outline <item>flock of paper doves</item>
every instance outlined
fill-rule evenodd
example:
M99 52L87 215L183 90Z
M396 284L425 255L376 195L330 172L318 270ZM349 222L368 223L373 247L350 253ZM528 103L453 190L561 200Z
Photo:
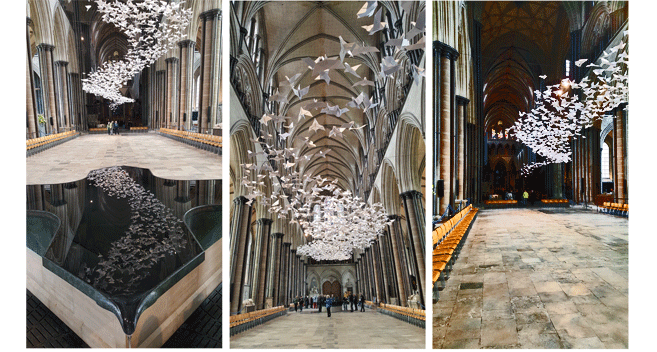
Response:
M527 175L537 168L552 163L565 163L571 160L571 140L586 137L580 134L582 129L592 126L596 119L601 119L613 109L624 103L628 103L629 94L628 75L628 50L624 50L626 46L628 31L624 31L621 43L603 52L600 58L595 62L585 66L592 68L590 74L577 83L566 79L560 84L549 86L542 92L536 89L536 106L528 112L521 112L520 117L509 130L510 134L529 147L537 154L544 157L545 161L530 163L524 166L520 173ZM575 62L576 67L581 67L588 59L582 59ZM546 75L539 78L545 79Z
M99 262L93 267L83 267L79 274L83 280L109 293L118 293L125 294L137 292L147 277L160 274L160 269L155 266L167 256L175 256L183 251L188 244L183 227L183 222L173 214L172 210L168 208L151 193L132 179L126 171L119 167L111 167L92 171L88 176L88 181L111 197L120 199L127 198L130 207L131 217L131 222L127 232L117 240L113 242L105 257L101 254L98 255Z
M350 258L354 249L363 249L370 246L372 241L391 223L381 203L369 204L348 190L344 191L337 185L338 179L331 180L320 175L300 174L300 165L315 156L326 158L327 154L337 152L330 149L320 150L315 153L300 153L305 144L312 148L317 147L311 137L321 130L331 138L343 138L346 132L364 128L366 125L356 126L353 120L340 126L334 125L329 129L314 118L308 133L294 137L300 143L290 140L294 126L307 118L313 118L313 112L340 117L351 109L358 109L364 112L376 106L372 99L362 92L344 106L333 105L329 102L316 99L300 108L297 116L281 116L265 113L260 120L261 125L275 124L279 133L275 135L264 133L251 141L264 147L262 152L248 151L248 155L254 161L241 164L243 175L239 185L245 187L248 206L257 200L274 216L292 224L298 224L306 236L306 244L297 247L297 253L319 260L345 260ZM359 65L352 66L344 61L347 56L352 57L379 51L377 48L356 43L348 43L340 36L340 53L334 57L321 56L314 59L306 57L302 59L315 80L324 80L328 86L331 82L330 73L336 69L362 79L351 86L375 86L374 82L358 74ZM401 51L425 49L425 12L421 11L411 30L397 38L389 40L385 45L392 46ZM293 94L301 100L308 93L310 86L302 88L297 82L303 74L299 72L283 81L269 99L284 105ZM374 16L372 25L362 26L371 36L385 28L386 23L381 21L383 9L376 1L367 1L356 15L357 18ZM386 56L381 59L379 72L375 72L375 80L390 77L402 67L392 56ZM411 69L416 84L420 83L420 76L424 76L424 69L414 65ZM289 141L285 145L302 145L298 148L277 148L276 138ZM265 178L271 179L272 189L268 195L260 189L265 186ZM402 2L405 13L409 13L412 2ZM258 163L258 155L264 156L268 161ZM409 44L417 35L423 35L413 44Z
M82 79L84 91L104 98L110 101L110 107L114 109L124 103L134 102L134 99L123 96L120 90L126 83L145 68L152 64L169 50L175 47L180 40L185 36L185 30L191 21L192 10L183 8L184 1L168 3L161 0L146 0L138 1L128 0L124 2L116 1L95 0L98 10L102 15L103 21L114 25L126 35L129 46L128 52L122 60L109 60L103 63L97 70L90 73L87 78ZM87 12L92 5L86 5Z

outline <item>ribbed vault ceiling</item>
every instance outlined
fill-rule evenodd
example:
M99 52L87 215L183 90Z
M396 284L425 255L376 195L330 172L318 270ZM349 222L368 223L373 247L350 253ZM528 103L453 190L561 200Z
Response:
M298 116L300 109L315 101L345 108L346 104L363 92L367 97L371 97L373 88L369 86L352 86L362 79L337 69L329 71L330 83L317 79L303 59L315 60L319 57L337 58L340 52L340 35L346 42L375 47L382 40L380 32L371 36L362 26L373 24L372 17L356 18L356 14L364 3L360 2L269 2L261 10L265 25L264 42L268 57L265 76L281 88L280 93L287 95L288 102L281 107L280 115ZM328 135L334 126L339 127L352 121L355 127L369 124L367 115L359 108L352 108L339 116L321 113L321 109L310 110L313 116L295 122L289 140L294 142L293 148L301 148L301 155L310 157L300 168L301 174L319 175L339 180L338 185L344 189L353 190L362 173L361 157L366 149L364 130L345 130L341 139ZM356 71L361 77L374 81L373 67L376 61L372 53L351 58L347 56L345 62L354 67L360 65ZM309 86L309 92L300 100L289 86L280 85L298 73L302 73L295 86L302 88ZM315 132L309 129L315 120L325 128ZM318 152L330 150L326 157L320 156ZM306 136L315 146L304 143Z

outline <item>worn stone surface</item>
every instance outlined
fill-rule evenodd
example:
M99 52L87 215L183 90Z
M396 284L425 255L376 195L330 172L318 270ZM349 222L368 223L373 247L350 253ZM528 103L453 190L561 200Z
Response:
M100 134L83 135L29 157L26 160L26 184L50 184L76 181L86 177L90 171L101 168L115 166L131 166L150 169L153 174L158 177L179 180L197 180L222 179L222 156L176 141L153 132L148 133L113 135Z
M434 310L439 309L438 315L434 314L433 348L524 348L541 349L564 348L628 348L628 219L577 209L556 209L546 212L530 209L505 209L501 210L481 210L473 226L439 301L434 304ZM483 282L483 287L474 289L463 289L462 283ZM449 292L447 301L442 299L444 292Z
M302 313L292 312L230 337L230 349L247 348L258 348L277 349L281 348L298 349L333 348L338 349L357 348L380 349L425 349L425 329L416 326L368 309L364 312L333 312L330 319L323 309L321 315L317 309L304 309ZM441 328L433 330L440 332Z

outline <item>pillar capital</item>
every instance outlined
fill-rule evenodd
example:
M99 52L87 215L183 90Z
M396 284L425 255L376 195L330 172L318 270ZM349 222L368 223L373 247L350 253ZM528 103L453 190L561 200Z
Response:
M283 245L284 247L289 248L291 245L292 244L288 242L284 242Z
M55 47L55 46L50 44L44 43L42 43L36 46L37 50L42 51L53 51Z
M61 60L57 60L59 61L55 61L54 64L57 66L62 66L66 67L69 63L69 62Z
M201 13L199 16L202 20L205 20L217 18L221 18L221 10L219 9L212 9Z
M414 190L409 190L411 191L407 191L400 194L400 197L403 199L415 199L413 198L421 199L423 195L421 192Z
M280 233L281 232L277 233L272 233L271 236L275 238L282 239L284 237L284 233Z
M240 27L240 33L244 35L247 35L248 33L248 29L244 27Z
M469 104L470 100L462 96L456 95L455 98L457 105L465 105Z
M33 22L31 18L30 17L26 17L26 23L28 26L33 24Z
M180 48L187 47L191 47L195 45L196 43L193 41L189 39L185 39L178 42L177 44Z
M169 63L176 63L180 60L176 57L170 57L164 60L166 61L164 62Z
M256 220L256 224L261 225L270 225L274 222L271 219L267 218L260 218Z
M434 41L434 50L436 51L437 55L441 57L445 57L451 60L457 60L459 56L459 52L454 48L446 44L439 41Z
M242 204L246 204L249 200L249 199L243 196L239 196L233 199L233 203L236 205Z
M399 221L401 218L401 216L399 215L388 215L388 219L395 221L395 220Z
M297 249L293 248L289 251L291 251L294 256L296 252L296 250Z

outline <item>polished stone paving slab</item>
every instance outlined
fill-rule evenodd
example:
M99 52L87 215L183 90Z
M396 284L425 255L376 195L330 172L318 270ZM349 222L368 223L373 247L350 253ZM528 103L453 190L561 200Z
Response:
M481 210L473 226L446 286L440 293L440 300L433 305L433 348L628 348L628 219L579 209L556 208L547 210L519 209Z
M82 135L74 139L31 156L26 159L26 184L46 184L70 182L84 178L91 170L113 166L132 166L150 169L155 176L177 180L222 179L222 156L161 136L154 132L139 134L108 135L104 134Z
M353 349L361 348L376 349L425 349L425 333L424 329L383 314L368 309L364 312L334 312L329 319L324 309L321 314L315 309L304 309L303 313L291 312L284 316L279 317L246 331L232 336L230 340L230 348L269 348L310 349L320 348Z

